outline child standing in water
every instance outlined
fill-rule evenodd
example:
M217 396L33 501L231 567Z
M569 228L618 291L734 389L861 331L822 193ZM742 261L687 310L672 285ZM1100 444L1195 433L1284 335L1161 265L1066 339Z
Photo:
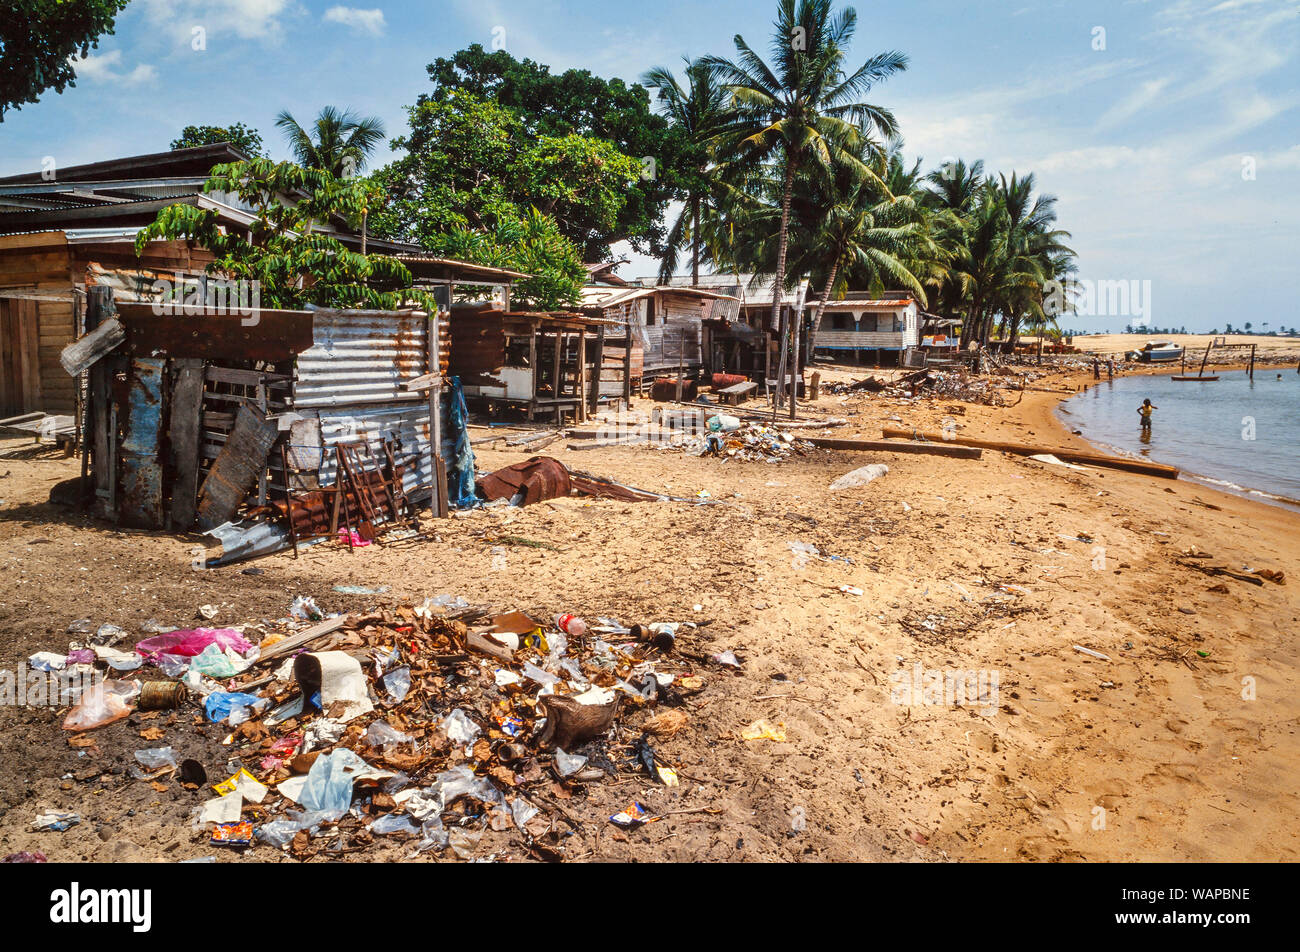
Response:
M1144 400L1142 406L1138 408L1138 412L1141 416L1141 429L1146 430L1151 429L1152 419L1152 411L1159 409L1152 404L1149 398Z

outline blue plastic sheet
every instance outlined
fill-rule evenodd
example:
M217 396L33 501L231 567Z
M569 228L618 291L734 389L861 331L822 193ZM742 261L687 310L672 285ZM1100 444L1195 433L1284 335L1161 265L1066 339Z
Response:
M237 708L250 707L258 703L262 699L254 695L246 693L214 691L207 696L204 706L206 715L210 721L217 722L224 720Z
M480 502L475 492L475 462L468 429L468 414L461 381L458 376L452 376L448 378L446 425L443 429L440 451L447 469L449 504L456 508L472 508Z

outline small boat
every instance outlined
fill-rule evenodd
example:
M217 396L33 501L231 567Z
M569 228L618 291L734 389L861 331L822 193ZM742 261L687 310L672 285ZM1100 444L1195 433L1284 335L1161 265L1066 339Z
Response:
M1181 360L1184 353L1184 348L1169 341L1148 341L1141 350L1131 351L1126 355L1128 359L1143 362L1169 362Z
M1173 375L1169 378L1174 381L1202 381L1209 382L1216 381L1220 378L1216 375L1207 375L1201 376L1189 375L1185 376L1181 375Z

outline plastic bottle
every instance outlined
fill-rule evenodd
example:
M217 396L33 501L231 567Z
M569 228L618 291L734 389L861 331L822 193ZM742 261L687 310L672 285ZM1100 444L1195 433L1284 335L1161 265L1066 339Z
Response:
M570 635L577 637L581 637L586 633L587 629L586 623L582 618L569 614L560 614L555 616L555 626L562 631Z

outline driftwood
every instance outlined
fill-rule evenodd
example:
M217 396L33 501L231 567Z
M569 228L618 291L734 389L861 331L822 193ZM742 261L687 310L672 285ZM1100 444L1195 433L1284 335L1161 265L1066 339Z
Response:
M907 439L932 441L937 444L957 444L1029 456L1044 454L1054 455L1061 460L1129 471L1146 475L1177 479L1179 471L1176 467L1115 457L1092 452L965 437L946 437L942 435L895 427L882 427L882 435L888 439Z
M544 695L538 698L538 705L546 717L546 724L539 738L542 749L560 748L569 751L604 734L613 726L618 699L603 705L584 705L568 697L557 695Z

